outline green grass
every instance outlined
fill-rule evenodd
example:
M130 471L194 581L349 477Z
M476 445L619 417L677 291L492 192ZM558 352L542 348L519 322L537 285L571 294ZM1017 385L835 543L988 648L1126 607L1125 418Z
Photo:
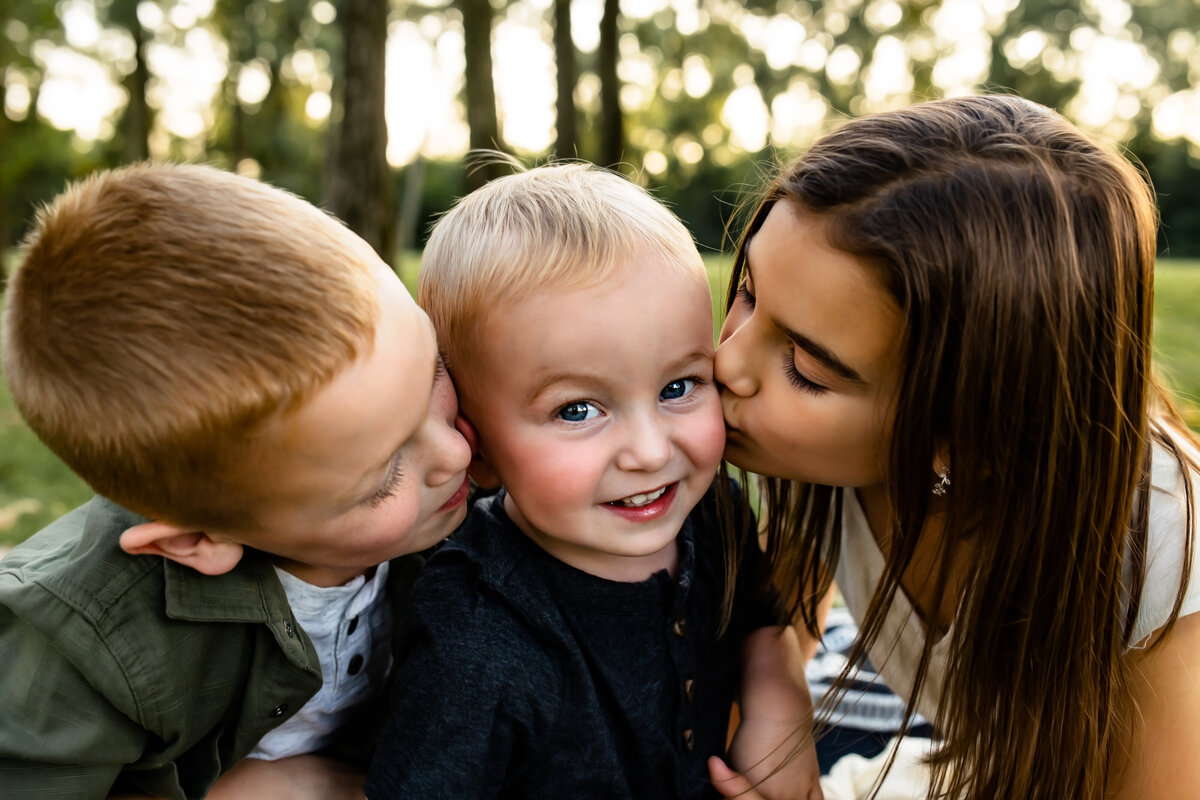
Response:
M90 496L87 487L52 455L22 422L5 387L0 382L0 546L17 543ZM1179 395L1190 424L1200 430L1200 261L1166 261L1159 266L1157 277L1157 298L1156 347L1160 356L1160 366ZM724 292L732 262L730 256L712 256L706 259L714 294L714 320L720 320L722 313ZM406 284L415 288L416 255L404 258L399 271Z
M1165 261L1156 270L1156 302L1155 343L1160 372L1177 394L1182 411L1193 429L1200 430L1200 261Z

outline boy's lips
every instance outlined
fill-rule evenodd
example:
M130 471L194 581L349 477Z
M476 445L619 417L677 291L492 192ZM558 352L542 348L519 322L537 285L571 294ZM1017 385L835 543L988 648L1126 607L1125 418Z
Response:
M629 521L638 522L650 521L659 518L669 510L678 492L679 482L674 482L648 492L631 495L620 500L608 502L602 504L605 509ZM626 501L634 501L636 505L627 505Z
M462 483L452 496L439 508L437 513L439 513L453 509L465 501L469 491L469 478L464 474Z

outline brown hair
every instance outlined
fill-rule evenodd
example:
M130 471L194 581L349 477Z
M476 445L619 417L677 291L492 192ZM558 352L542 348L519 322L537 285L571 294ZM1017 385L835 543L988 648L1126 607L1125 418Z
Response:
M40 212L7 289L2 366L22 417L47 445L99 493L143 514L181 524L222 527L244 513L237 490L223 474L246 447L256 424L270 414L294 408L372 344L378 309L370 249L338 222L295 196L252 180L203 166L141 165L98 174L70 188Z
M460 200L435 226L423 254L419 275L418 302L432 318L452 373L467 360L477 330L492 310L503 310L504 303L548 290L582 288L598 284L633 257L645 254L659 255L664 263L708 286L705 269L692 237L680 220L650 193L619 174L586 163L560 162L521 171L494 180Z
M941 737L928 796L967 798L1101 798L1111 757L1135 722L1128 700L1125 654L1144 583L1151 442L1165 445L1186 473L1196 468L1175 442L1188 434L1151 373L1151 323L1156 214L1148 182L1126 159L1090 140L1054 112L1015 97L946 99L851 121L825 137L781 173L755 211L740 243L728 296L731 305L745 265L746 246L775 202L785 198L820 221L832 245L874 268L902 311L901 373L886 471L892 514L891 540L883 576L860 625L859 657L877 638L928 515L934 456L945 456L953 473L937 580L939 603L945 597L955 553L966 544L972 548L951 639L949 661L935 725ZM790 585L828 587L839 549L841 489L766 479L768 549L779 577ZM1183 579L1169 625L1177 616L1192 564L1192 500L1189 490ZM924 682L935 637L927 637L909 705L911 711ZM800 600L800 616L814 636L820 592Z

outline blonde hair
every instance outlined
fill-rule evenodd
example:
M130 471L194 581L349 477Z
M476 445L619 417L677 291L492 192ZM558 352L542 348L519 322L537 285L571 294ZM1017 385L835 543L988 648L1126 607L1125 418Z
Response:
M98 174L68 189L39 214L8 287L4 321L3 365L8 385L23 417L46 445L100 494L147 516L199 526L226 526L246 512L227 469L249 446L249 435L268 414L292 410L372 345L378 307L370 249L337 221L297 197L253 180L203 166L146 164Z
M465 197L436 224L424 252L418 280L418 301L431 317L450 368L468 360L477 330L491 312L509 302L549 289L578 289L598 284L635 257L652 256L707 284L705 268L690 233L673 213L641 187L615 173L584 163L567 162L546 165L496 179Z

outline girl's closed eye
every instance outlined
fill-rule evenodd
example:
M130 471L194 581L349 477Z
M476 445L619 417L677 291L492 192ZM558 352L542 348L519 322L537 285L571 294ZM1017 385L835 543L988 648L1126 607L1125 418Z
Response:
M751 307L755 306L756 298L754 292L752 279L748 271L743 271L742 275L737 287L737 297Z
M806 377L798 368L795 361L795 350L793 345L784 355L784 372L790 383L801 391L816 394L821 394L828 391L828 387L817 383Z
M568 422L574 423L583 422L598 417L600 413L599 409L592 403L585 401L572 401L559 408L556 414L556 418Z

